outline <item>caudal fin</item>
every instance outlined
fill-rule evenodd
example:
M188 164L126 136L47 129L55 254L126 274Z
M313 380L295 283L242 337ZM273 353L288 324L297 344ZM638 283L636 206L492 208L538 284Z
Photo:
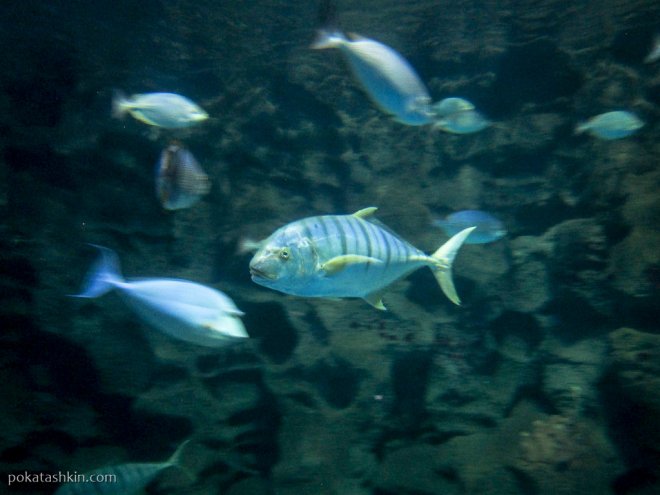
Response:
M118 258L115 252L108 248L97 245L90 244L101 251L101 256L92 266L88 272L80 293L72 296L82 298L96 298L112 290L116 284L123 281L120 271Z
M122 91L118 90L114 90L113 94L111 114L113 118L121 118L125 115L129 108L127 105L127 97Z
M433 268L434 275L445 295L455 304L460 305L460 299L457 294L454 285L452 277L452 265L458 251L468 236L476 227L470 227L463 230L452 237L435 252L430 256L437 262L437 266Z
M164 464L164 466L171 466L176 467L182 471L191 481L196 481L196 475L188 468L182 463L182 455L191 440L187 439L180 444L175 451L171 456Z

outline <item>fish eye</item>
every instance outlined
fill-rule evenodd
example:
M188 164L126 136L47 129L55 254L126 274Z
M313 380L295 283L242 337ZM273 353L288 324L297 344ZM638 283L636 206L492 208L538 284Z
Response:
M280 259L285 260L285 261L289 259L290 255L288 248L282 248L279 253L279 255Z

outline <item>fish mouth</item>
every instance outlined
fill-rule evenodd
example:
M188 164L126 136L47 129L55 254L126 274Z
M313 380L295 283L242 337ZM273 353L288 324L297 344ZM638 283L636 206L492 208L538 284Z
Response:
M265 272L259 269L254 267L250 267L250 273L252 277L254 277L269 280L275 280L276 277Z

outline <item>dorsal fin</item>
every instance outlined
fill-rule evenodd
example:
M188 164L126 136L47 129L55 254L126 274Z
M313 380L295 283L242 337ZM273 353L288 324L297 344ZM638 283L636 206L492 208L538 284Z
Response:
M378 207L368 207L360 210L359 210L351 215L354 216L354 217L364 219L371 216L376 212L377 208Z

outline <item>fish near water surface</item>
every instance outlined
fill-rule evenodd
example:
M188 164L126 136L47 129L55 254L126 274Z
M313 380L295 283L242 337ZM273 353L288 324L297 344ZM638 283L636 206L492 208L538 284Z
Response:
M644 126L644 122L634 113L627 111L612 111L597 115L578 125L575 130L576 134L587 132L596 137L607 140L612 140L624 138L633 134Z
M186 128L207 120L209 116L201 107L186 97L172 93L153 93L137 94L127 97L119 91L115 93L112 104L112 116L120 118L128 113L137 120L149 125L169 129Z
M54 495L88 495L92 494L105 495L131 495L141 493L161 473L165 470L172 467L179 467L192 478L186 469L181 466L180 459L182 453L189 440L187 440L179 446L171 457L164 462L156 463L127 463L103 467L83 474L86 481L78 482L74 481L62 484L56 491Z
M455 235L467 227L473 226L476 228L465 241L466 244L480 244L489 243L499 239L506 235L506 230L502 222L487 212L476 210L464 210L447 215L447 218L434 220L433 224L443 230L447 236L451 236Z
M114 289L118 291L119 295L134 311L138 316L153 327L177 339L207 347L217 347L225 345L228 341L249 337L240 318L243 314L229 297L217 290L187 280L156 278L125 281L120 272L117 255L110 249L100 246L94 246L101 251L101 258L93 265L88 274L81 293L73 296L83 298L96 298Z
M195 204L205 195L209 193L211 185L209 178L190 151L184 148L177 143L173 143L162 151L156 170L156 194L163 208L170 210L174 210L187 208Z
M378 309L385 310L381 297L389 285L411 272L423 266L430 267L446 296L455 304L461 304L454 287L451 268L457 252L474 227L467 228L454 236L431 255L427 255L400 238L371 218L376 207L369 207L350 215L327 215L304 218L281 227L265 240L250 262L250 272L255 283L288 294L310 297L349 297L362 298Z
M431 99L426 87L408 61L392 48L375 40L352 34L349 39L340 31L321 31L312 47L316 49L338 48L345 57L354 75L373 102L383 111L391 115L399 122L409 125L424 125L432 122L433 114L430 107Z

